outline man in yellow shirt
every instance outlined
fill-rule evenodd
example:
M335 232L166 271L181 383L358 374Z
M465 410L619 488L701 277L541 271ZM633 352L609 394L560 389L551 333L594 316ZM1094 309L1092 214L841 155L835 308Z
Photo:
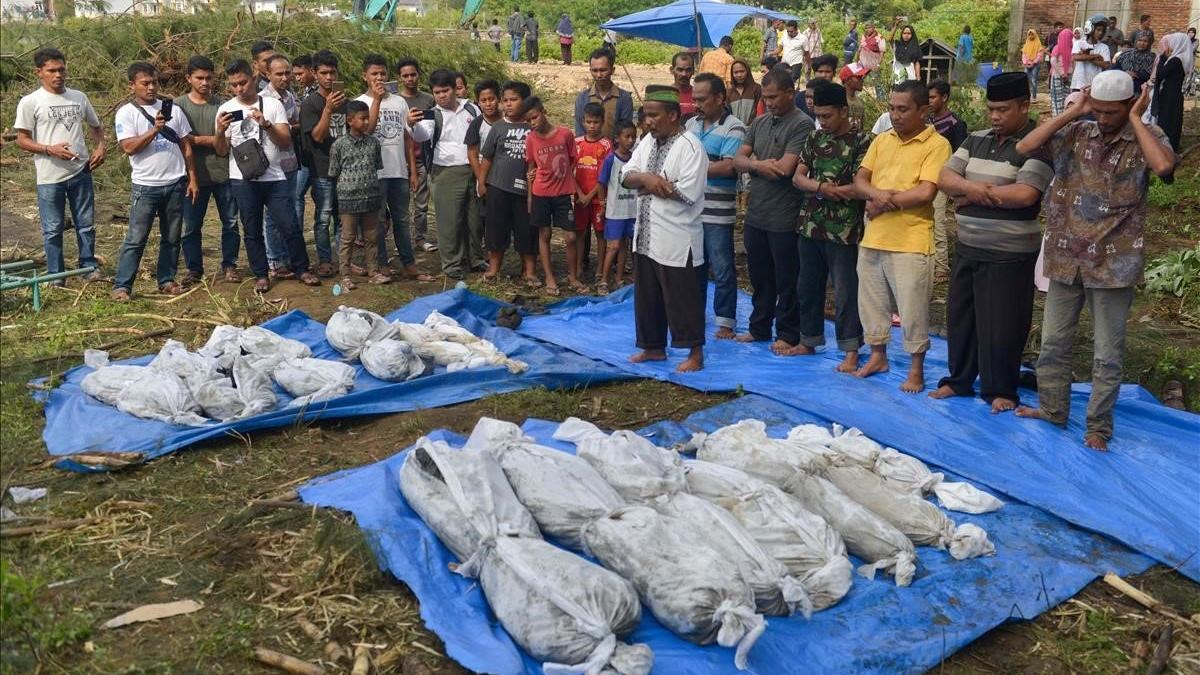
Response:
M732 86L731 69L734 59L731 53L733 49L734 43L731 36L723 36L720 41L718 48L710 51L703 56L699 69L699 73L711 73L721 78L725 83L727 88Z
M888 371L887 346L891 332L891 315L893 306L899 309L904 349L911 355L911 367L900 389L911 394L924 390L924 356L929 347L928 308L932 278L933 228L933 206L940 170L952 154L948 141L925 121L929 111L929 91L923 83L910 79L895 86L890 96L889 115L893 128L874 139L854 180L859 196L866 199L867 224L861 244L857 268L859 279L859 310L867 344L871 346L870 360L854 374L861 378Z

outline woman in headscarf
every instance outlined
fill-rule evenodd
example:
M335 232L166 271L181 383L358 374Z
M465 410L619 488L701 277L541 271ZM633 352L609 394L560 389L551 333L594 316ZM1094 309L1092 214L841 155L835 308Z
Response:
M884 97L884 90L882 84L883 75L880 67L886 47L886 42L876 28L874 22L867 22L864 26L864 35L860 46L858 62L873 73L878 73L873 79L876 98L881 101Z
M1072 56L1073 40L1073 30L1064 28L1060 31L1050 57L1050 71L1049 80L1052 109L1053 116L1059 116L1065 109L1065 100L1070 90L1070 78L1073 66Z
M1142 86L1150 79L1153 70L1155 55L1150 49L1151 41L1148 34L1139 32L1135 36L1133 49L1123 51L1116 59L1114 63L1114 68L1128 73L1134 79L1135 95L1140 94Z
M574 32L573 25L569 16L566 12L563 12L556 26L556 33L559 40L562 58L565 65L571 65L573 58L572 53L574 38L573 34Z
M1183 107L1183 85L1192 76L1194 65L1194 47L1187 34L1180 32L1165 35L1160 42L1160 53L1154 67L1151 77L1153 84L1153 98L1151 106L1151 114L1156 118L1158 126L1162 128L1175 151L1180 152L1181 142Z
M904 25L900 32L900 40L895 39L896 30L900 26L898 19L892 37L894 46L893 75L893 84L908 80L915 80L920 79L920 72L921 50L915 30L912 25Z
M1036 99L1038 78L1041 63L1046 51L1040 38L1035 29L1029 29L1021 53L1022 63L1028 79L1032 98Z

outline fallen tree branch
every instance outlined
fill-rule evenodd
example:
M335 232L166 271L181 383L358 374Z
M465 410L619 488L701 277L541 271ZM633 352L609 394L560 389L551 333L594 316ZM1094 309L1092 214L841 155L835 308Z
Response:
M130 332L135 333L128 337L110 341L96 346L95 350L107 351L127 343L145 339L160 337L171 334L175 328L169 327L146 332L135 329L116 329L112 332ZM34 358L31 363L39 363L71 357L79 357L80 353L72 352Z
M1159 638L1147 671L1147 675L1159 675L1165 671L1166 666L1171 654L1173 634L1173 625L1168 623L1164 628L1162 633Z
M1179 614L1148 594L1134 587L1114 572L1107 572L1103 578L1106 583L1124 595L1146 608L1160 613L1176 621L1194 627L1200 628L1197 623Z
M325 670L317 665L294 657L261 647L256 647L254 653L255 659L264 664L295 675L323 675Z
M98 522L102 519L95 517L49 522L33 525L4 529L0 528L0 538L14 538L54 531L73 529Z

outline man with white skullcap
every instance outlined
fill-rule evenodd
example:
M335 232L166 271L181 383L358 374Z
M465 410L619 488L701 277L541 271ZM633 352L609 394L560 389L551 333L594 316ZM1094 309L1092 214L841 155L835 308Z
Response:
M1065 425L1069 415L1071 380L1071 350L1081 308L1087 304L1093 319L1094 360L1092 390L1087 409L1085 446L1104 452L1113 433L1113 413L1121 380L1126 324L1136 285L1142 280L1144 264L1145 199L1151 172L1170 182L1177 159L1161 129L1141 122L1150 99L1146 87L1135 101L1133 79L1123 71L1106 71L1096 75L1082 102L1029 133L1017 145L1017 152L1031 153L1046 145L1054 162L1055 178L1047 193L1044 273L1050 280L1043 320L1042 348L1037 367L1040 408L1018 407L1017 415ZM1080 119L1090 112L1095 121Z

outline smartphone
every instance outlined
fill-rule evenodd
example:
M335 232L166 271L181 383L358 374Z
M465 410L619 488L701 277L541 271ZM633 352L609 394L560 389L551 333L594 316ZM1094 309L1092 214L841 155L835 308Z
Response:
M345 89L345 81L334 81L332 85L332 92L337 93L344 93Z
M171 120L174 105L172 99L162 99L160 112L165 120Z
M436 120L436 114L434 108L422 110L423 116L423 120Z
M384 83L385 89L388 93L395 95L399 94L399 85L397 81L389 81Z
M231 117L231 121L242 121L244 118L244 110L235 110L228 113Z

